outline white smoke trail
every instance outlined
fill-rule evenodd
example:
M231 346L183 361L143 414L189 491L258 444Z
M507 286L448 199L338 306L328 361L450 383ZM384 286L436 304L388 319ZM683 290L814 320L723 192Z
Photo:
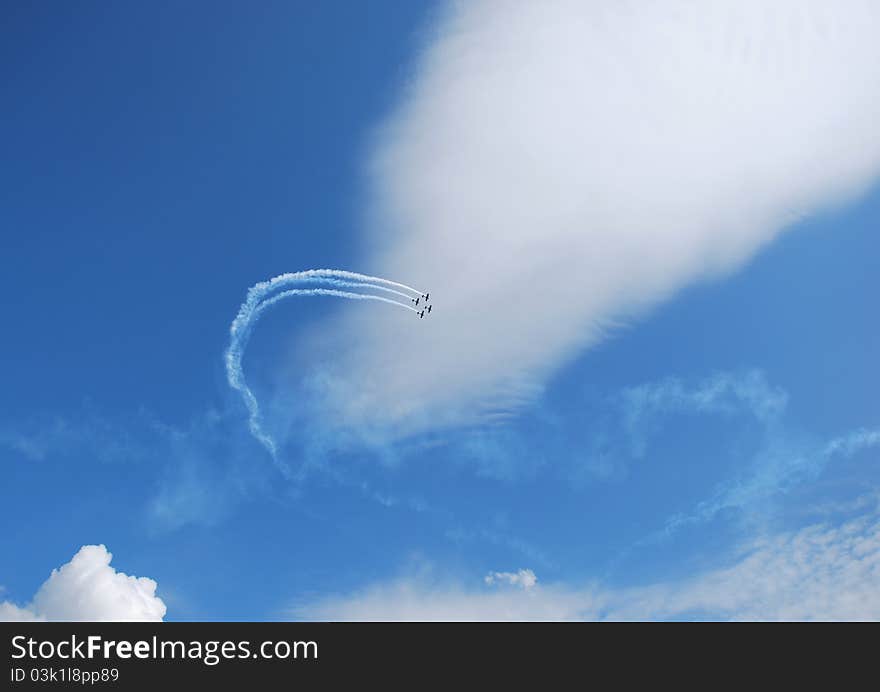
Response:
M346 288L367 288L400 296L412 302L411 294L385 286L361 281L349 281L326 277L308 277L299 280L298 282L307 283L325 283L335 287Z
M258 300L277 289L304 281L317 280L324 280L331 281L335 279L355 281L361 283L376 284L388 286L408 291L415 295L422 295L423 292L405 284L369 275L337 269L314 269L282 274L265 281L256 284L248 291L248 300L254 298Z
M252 319L257 317L267 308L285 298L295 295L324 295L340 297L357 300L375 300L398 306L414 312L420 312L411 306L393 299L375 295L358 293L342 290L326 288L311 288L309 289L288 289L272 296L259 303L253 312Z
M225 362L228 385L241 395L249 414L249 428L252 434L269 452L278 465L277 445L270 435L263 430L258 401L246 382L242 367L243 354L255 324L266 309L289 297L296 296L331 296L354 300L374 300L416 312L415 308L393 299L366 293L357 293L336 288L295 288L272 294L276 289L298 283L326 282L331 285L354 288L359 287L387 291L409 299L408 295L390 287L396 286L421 295L418 290L393 281L347 271L326 269L287 273L254 285L248 292L247 297L230 327L230 342L225 354Z

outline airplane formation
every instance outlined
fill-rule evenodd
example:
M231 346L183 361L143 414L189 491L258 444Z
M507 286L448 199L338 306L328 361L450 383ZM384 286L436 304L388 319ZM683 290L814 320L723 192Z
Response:
M413 302L417 309L422 299L426 304L430 296L430 293L426 293L410 300ZM425 314L430 314L433 306L430 304L428 304L419 311L417 313L420 319L424 318Z

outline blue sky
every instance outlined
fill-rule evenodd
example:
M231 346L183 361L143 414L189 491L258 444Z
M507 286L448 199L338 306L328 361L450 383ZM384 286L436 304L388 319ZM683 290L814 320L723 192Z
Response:
M439 21L437 3L78 3L76 6L6 8L1 40L3 381L0 399L0 599L40 614L34 594L53 570L86 545L105 544L118 571L150 578L173 620L265 620L291 617L858 617L858 610L822 610L823 594L810 592L817 610L787 610L813 576L771 589L784 603L767 601L756 586L788 553L820 534L827 545L862 536L860 557L878 555L878 166L829 162L834 182L818 176L779 203L796 207L798 220L780 223L770 202L741 216L773 230L732 259L707 259L717 242L709 223L700 266L660 274L633 265L633 288L541 279L529 294L550 306L538 309L505 290L498 301L479 284L468 291L486 316L487 335L442 318L412 337L424 325L371 304L341 307L330 297L291 301L270 311L256 329L243 365L282 448L287 477L248 432L246 411L222 371L229 326L249 285L283 272L315 267L376 271L419 286L430 279L439 310L457 308L466 272L442 281L487 249L431 225L429 242L418 244L418 229L383 231L384 220L419 224L424 205L407 204L437 181L410 175L421 161L421 129L443 128L444 119L423 121L422 102L442 112L433 87L468 12ZM351 379L381 411L393 394L424 408L412 408L416 420L366 419L331 399L313 404L302 396L315 372L346 372L362 363L381 385ZM880 613L872 562L834 563L846 593L867 594L866 614ZM401 349L343 356L352 324L378 324L363 338L371 350L390 320ZM552 229L487 237L504 258L506 240L553 244ZM631 177L649 188L632 195L650 216L664 182ZM606 289L627 295L599 306L577 304L577 295ZM412 372L417 384L381 386L385 366ZM676 214L660 221L658 248L674 248ZM519 333L505 331L507 301L523 306ZM583 272L600 274L607 248L599 239ZM719 206L719 218L740 233L739 208ZM495 383L516 377L518 395L496 397ZM493 190L478 218L488 228L495 217ZM878 133L868 129L854 151L877 147ZM476 400L505 414L498 419L474 414ZM566 263L585 253L579 240L566 245ZM483 361L496 379L484 384L474 369ZM718 172L719 182L761 160ZM422 265L406 263L412 252L426 248ZM510 342L548 345L511 350Z

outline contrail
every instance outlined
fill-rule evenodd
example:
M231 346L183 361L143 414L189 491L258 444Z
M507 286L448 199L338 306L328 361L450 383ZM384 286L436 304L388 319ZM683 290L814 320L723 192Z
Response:
M242 367L243 354L255 325L264 311L284 299L293 296L331 296L353 300L374 300L416 312L415 308L393 299L380 296L330 288L306 288L290 289L271 295L276 289L299 282L325 281L331 285L369 288L389 291L409 298L408 294L386 287L396 286L421 295L418 290L397 282L347 271L323 269L284 274L254 285L248 292L246 299L230 327L230 342L225 354L226 375L229 386L240 393L249 413L249 428L253 436L268 450L278 466L277 446L271 436L263 430L258 401L246 382Z

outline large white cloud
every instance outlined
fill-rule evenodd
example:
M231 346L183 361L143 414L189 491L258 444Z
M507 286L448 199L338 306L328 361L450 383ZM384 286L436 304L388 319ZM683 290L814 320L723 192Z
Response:
M534 583L528 588L487 589L440 581L430 582L422 578L401 578L390 583L375 585L355 594L324 598L297 609L293 614L307 619L330 620L637 620L684 618L759 620L880 620L880 514L873 496L868 511L843 523L810 525L800 530L761 537L743 546L730 563L675 583L664 583L618 590L595 583L579 587L560 584L541 585Z
M531 396L551 371L601 336L608 326L664 299L686 284L735 269L800 216L842 201L866 188L880 167L880 6L872 0L740 0L635 2L568 0L472 0L451 4L433 33L403 100L380 133L371 166L371 232L364 242L372 271L430 289L436 302L431 318L419 321L401 312L349 308L310 342L315 354L345 355L321 374L320 385L349 421L393 423L408 431L510 407Z
M110 564L112 557L104 545L86 545L81 548L68 563L53 571L37 592L28 607L22 608L8 602L0 603L0 620L99 621L161 621L167 611L164 602L155 595L157 584L152 579L127 575L114 569Z

